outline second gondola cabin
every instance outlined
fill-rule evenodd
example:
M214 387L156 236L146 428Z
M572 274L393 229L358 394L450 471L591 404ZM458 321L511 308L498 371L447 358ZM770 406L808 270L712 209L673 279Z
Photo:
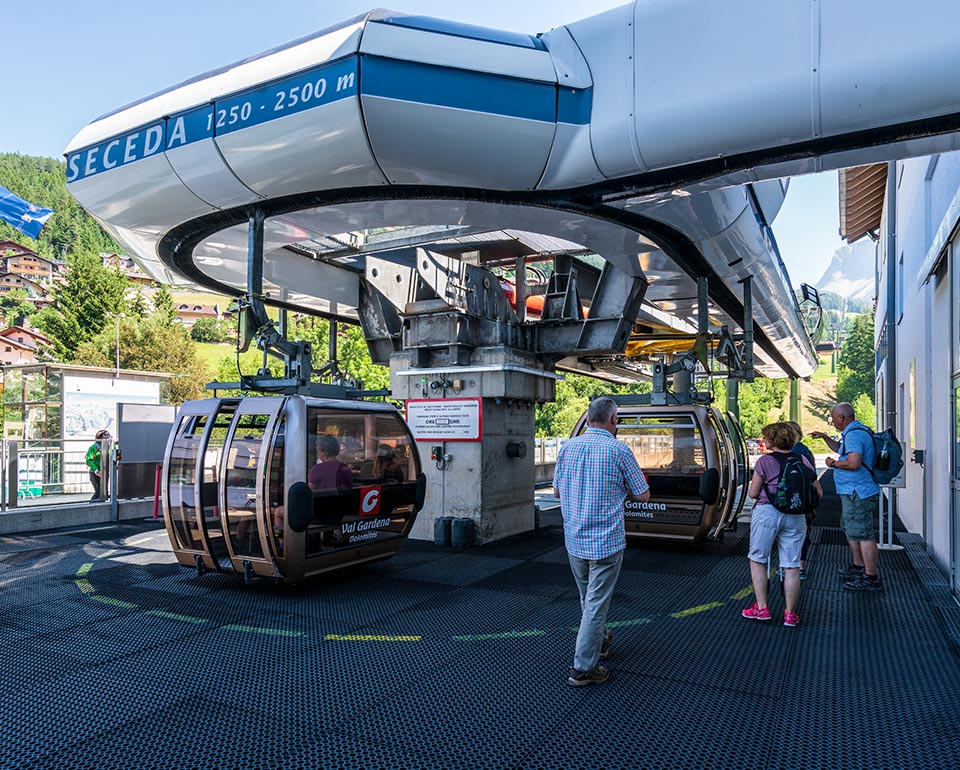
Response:
M740 451L743 437L736 420L715 408L699 405L653 406L625 403L613 396L618 403L618 438L629 446L647 477L652 494L647 503L625 502L625 528L628 539L654 538L696 542L721 538L724 528L734 522L741 508L749 478L745 452ZM587 429L585 413L577 423L572 435L579 435Z

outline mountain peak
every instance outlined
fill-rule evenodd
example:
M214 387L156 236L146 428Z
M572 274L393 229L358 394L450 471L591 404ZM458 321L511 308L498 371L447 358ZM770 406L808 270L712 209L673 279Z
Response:
M864 301L871 300L875 292L875 244L866 237L854 243L843 246L835 251L830 263L823 275L816 283L816 287L821 293L828 292L850 299Z

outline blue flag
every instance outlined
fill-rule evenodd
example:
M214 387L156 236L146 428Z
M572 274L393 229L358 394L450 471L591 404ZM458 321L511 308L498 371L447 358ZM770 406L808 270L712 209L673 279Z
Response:
M37 239L45 223L54 212L53 210L42 208L22 199L0 185L0 220L5 221L19 231L33 239Z

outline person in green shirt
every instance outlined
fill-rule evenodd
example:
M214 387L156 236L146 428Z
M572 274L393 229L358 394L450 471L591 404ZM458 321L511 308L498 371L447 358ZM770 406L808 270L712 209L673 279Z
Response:
M88 467L90 479L94 492L90 502L98 501L102 501L106 498L101 497L101 485L102 457L101 442L110 440L111 436L108 430L101 430L96 433L95 437L96 441L87 450L85 459ZM107 494L107 490L103 490L103 494Z

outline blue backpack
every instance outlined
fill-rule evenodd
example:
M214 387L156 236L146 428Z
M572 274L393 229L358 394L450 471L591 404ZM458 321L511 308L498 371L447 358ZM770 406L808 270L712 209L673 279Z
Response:
M897 438L892 428L879 432L872 431L867 428L854 426L851 430L861 431L869 433L873 441L874 457L872 465L864 465L874 480L881 485L890 483L897 476L904 464L902 445Z

